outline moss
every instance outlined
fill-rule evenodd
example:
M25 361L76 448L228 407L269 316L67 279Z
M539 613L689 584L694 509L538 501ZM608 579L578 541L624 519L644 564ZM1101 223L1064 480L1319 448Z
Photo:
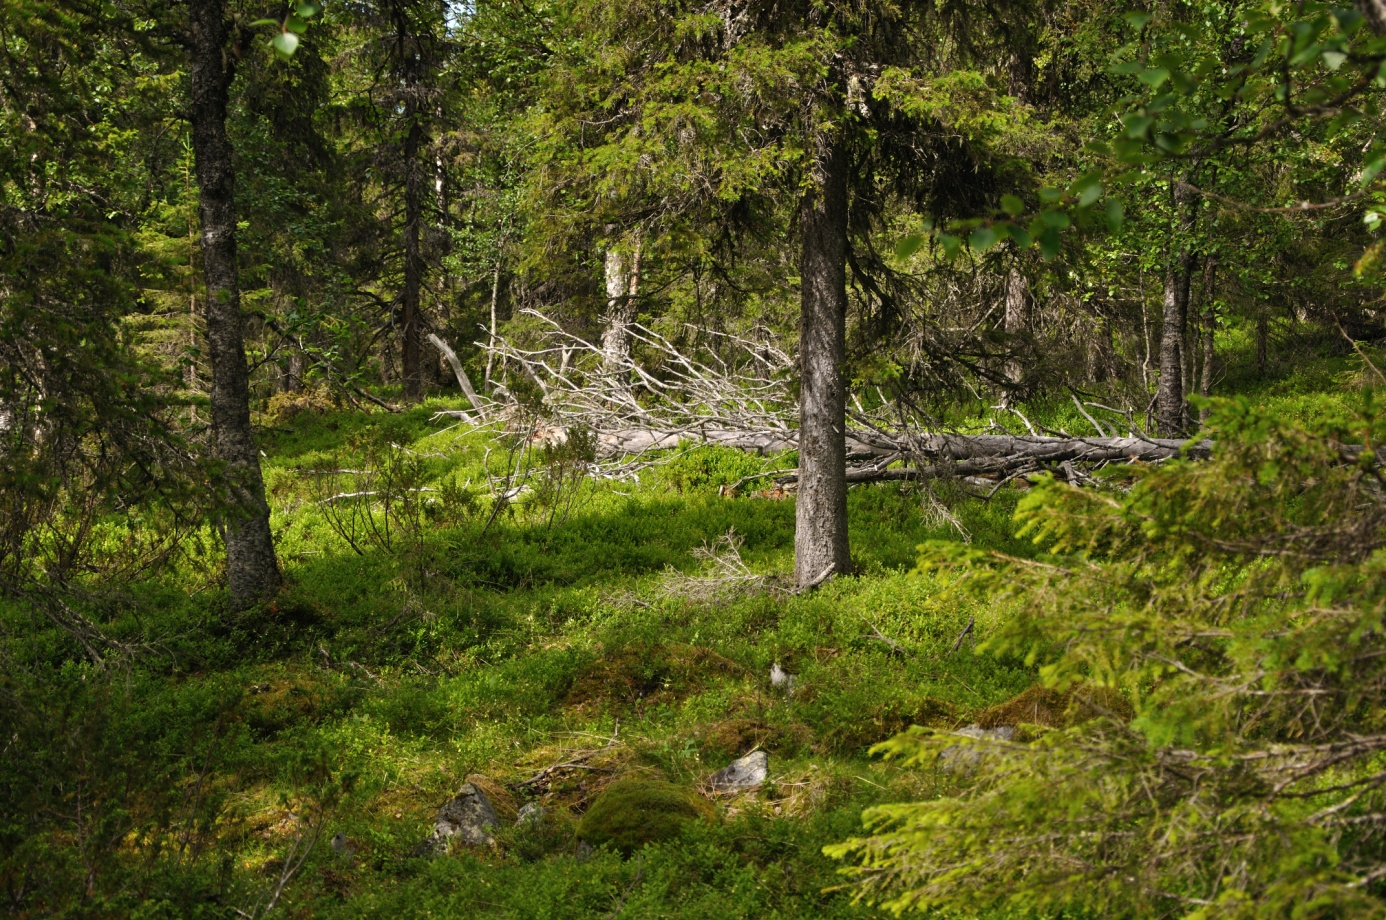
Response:
M682 698L720 679L744 674L744 668L707 648L678 644L664 646L635 641L623 648L603 650L598 658L579 675L565 697L565 705L579 708L596 704L616 703L630 705L643 702Z
M714 816L711 806L694 793L664 781L645 778L632 778L617 781L607 788L583 816L578 825L578 838L595 847L607 845L627 855L648 844L670 840L680 835L689 822Z
M1006 725L1013 726L1028 724L1049 727L1067 727L1105 716L1129 721L1133 713L1130 704L1118 691L1104 687L1081 685L1064 692L1037 685L1029 688L1006 702L983 711L977 718L977 724L985 729Z

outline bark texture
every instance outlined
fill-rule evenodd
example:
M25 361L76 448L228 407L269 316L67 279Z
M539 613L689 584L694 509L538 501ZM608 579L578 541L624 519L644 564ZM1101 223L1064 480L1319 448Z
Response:
M1185 238L1192 227L1193 218L1191 193L1181 184L1175 190L1174 207L1181 227L1171 245L1164 285L1159 375L1156 398L1156 425L1161 434L1172 437L1182 434L1187 428L1188 414L1184 383L1184 377L1187 355L1186 330L1191 277L1195 257Z
M1005 289L1004 331L1012 338L1012 343L1030 330L1030 312L1031 302L1027 281L1019 266L1012 266L1007 275ZM1023 362L1017 357L1012 357L1006 361L1005 372L1007 380L1018 388L1023 383L1024 369ZM1007 402L1010 396L1009 390L1002 401Z
M406 400L416 401L422 398L424 385L421 361L421 327L420 300L424 268L420 237L425 185L419 158L423 143L423 130L413 109L416 92L410 92L406 106L410 125L405 138L403 150L405 174L405 221L403 232L404 279L401 295L402 380Z
M1386 0L1357 0L1357 7L1364 15L1374 32L1379 35L1386 34Z
M603 366L608 373L616 373L629 367L631 350L631 326L637 320L641 249L638 239L631 253L625 253L613 245L607 252L605 258L605 283L607 298L607 312L602 340Z
M212 374L210 397L211 418L216 456L225 465L234 511L226 526L227 576L232 598L245 606L271 595L281 583L269 523L269 511L249 413L249 375L244 350L237 270L232 149L226 129L228 91L233 75L225 45L230 31L223 0L190 0L190 51L191 115L195 165L200 195L201 241L206 290L205 323Z
M795 576L800 587L816 584L829 575L842 575L851 572L846 500L845 388L842 373L845 353L846 265L848 238L847 154L841 143L830 143L820 157L821 183L802 200L801 306L799 350L801 369L799 449L800 475L796 509Z

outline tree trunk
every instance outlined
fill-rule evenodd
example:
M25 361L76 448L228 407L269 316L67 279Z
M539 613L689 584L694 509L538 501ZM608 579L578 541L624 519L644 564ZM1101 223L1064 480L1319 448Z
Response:
M1386 0L1357 0L1356 6L1363 14L1374 32L1378 35L1386 34Z
M488 396L492 394L492 375L497 333L497 311L500 283L500 263L498 259L494 268L490 301L490 319L487 358L483 383L483 390Z
M1164 287L1159 377L1156 398L1156 420L1158 431L1167 436L1178 436L1186 430L1187 409L1184 388L1184 373L1187 345L1185 335L1190 284L1194 255L1183 236L1192 228L1192 209L1189 193L1181 186L1176 189L1173 206L1180 226L1171 242Z
M1258 377L1264 379L1268 371L1269 324L1269 320L1264 304L1257 307L1255 346L1255 360Z
M269 509L250 422L249 399L249 374L244 350L237 268L232 150L226 130L228 93L233 74L225 45L230 31L223 0L190 0L190 50L191 118L196 172L200 194L199 205L204 276L206 285L205 320L212 375L210 406L216 457L225 465L233 513L226 526L227 574L231 595L237 604L247 605L271 595L281 584L269 523Z
M1205 272L1204 287L1202 362L1200 371L1199 394L1205 398L1210 397L1215 369L1215 332L1217 320L1216 301L1214 297L1214 280L1216 268L1216 261L1210 259ZM1207 421L1208 411L1206 407L1200 410L1199 417L1200 423Z
M641 249L638 237L633 252L628 255L615 246L608 249L605 259L605 280L607 299L606 327L602 337L603 368L608 373L620 373L629 367L631 350L630 327L636 320L638 313L638 292Z
M844 575L851 571L846 501L845 390L842 374L845 353L846 273L848 234L847 154L841 142L835 142L820 159L821 184L801 201L802 248L801 257L801 309L799 345L801 378L800 401L800 476L796 510L795 577L800 586L814 585L830 575Z
M303 390L304 361L301 351L294 350L290 353L284 366L281 381L281 391L286 392L299 392Z
M1019 266L1012 266L1006 277L1005 296L1004 330L1011 339L1010 348L1014 353L1016 341L1030 328L1030 299L1027 281ZM1005 377L1018 390L1023 380L1024 368L1023 363L1018 356L1012 354L1005 364ZM1009 389L1003 397L1003 403L1008 403L1013 391Z
M421 363L421 331L420 298L423 270L420 231L424 190L424 183L419 161L423 132L416 116L416 106L412 91L406 107L410 123L405 139L403 151L405 175L404 282L401 298L402 375L405 399L415 402L423 397L423 377Z

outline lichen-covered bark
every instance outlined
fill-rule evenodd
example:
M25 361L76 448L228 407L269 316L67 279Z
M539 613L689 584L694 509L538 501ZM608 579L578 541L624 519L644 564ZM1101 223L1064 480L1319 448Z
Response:
M815 583L828 574L842 575L851 571L846 500L845 397L843 366L845 353L846 265L848 239L847 154L840 143L830 143L820 158L820 184L802 200L801 306L799 350L801 369L799 450L800 475L796 509L795 578L802 587Z
M1174 207L1181 229L1171 245L1164 285L1159 377L1156 396L1156 422L1158 431L1169 438L1186 432L1188 416L1184 385L1187 316L1191 277L1196 257L1184 238L1193 228L1193 203L1189 190L1181 185L1175 192Z
M237 268L232 150L226 128L228 91L233 75L225 45L230 29L223 0L190 0L190 49L191 117L195 164L200 196L202 258L207 294L204 307L207 339L212 373L210 408L216 458L224 464L233 509L225 530L228 586L236 603L247 605L272 594L281 583L269 523L269 512L249 412L249 374L244 350Z

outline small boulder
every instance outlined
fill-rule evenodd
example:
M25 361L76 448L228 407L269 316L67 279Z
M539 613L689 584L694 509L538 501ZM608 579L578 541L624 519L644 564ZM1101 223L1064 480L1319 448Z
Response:
M538 802L531 802L526 804L518 810L516 822L516 826L537 826L542 822L545 815L545 809Z
M768 754L764 751L753 751L714 774L709 780L709 784L714 791L723 792L732 792L753 789L764 783L768 776Z
M793 695L797 681L797 676L783 670L778 661L773 663L770 672L770 681L772 686L789 696Z
M941 751L938 758L939 767L947 771L971 770L975 768L983 757L984 749L973 745L951 745ZM974 723L956 731L953 734L969 738L1005 742L1013 740L1015 733L1015 726L1003 725L985 729Z
M425 840L420 849L425 853L437 852L446 847L449 839L456 838L466 845L480 846L490 845L493 839L488 830L500 826L494 807L485 792L469 781L463 785L455 797L440 807L435 823L434 832Z

